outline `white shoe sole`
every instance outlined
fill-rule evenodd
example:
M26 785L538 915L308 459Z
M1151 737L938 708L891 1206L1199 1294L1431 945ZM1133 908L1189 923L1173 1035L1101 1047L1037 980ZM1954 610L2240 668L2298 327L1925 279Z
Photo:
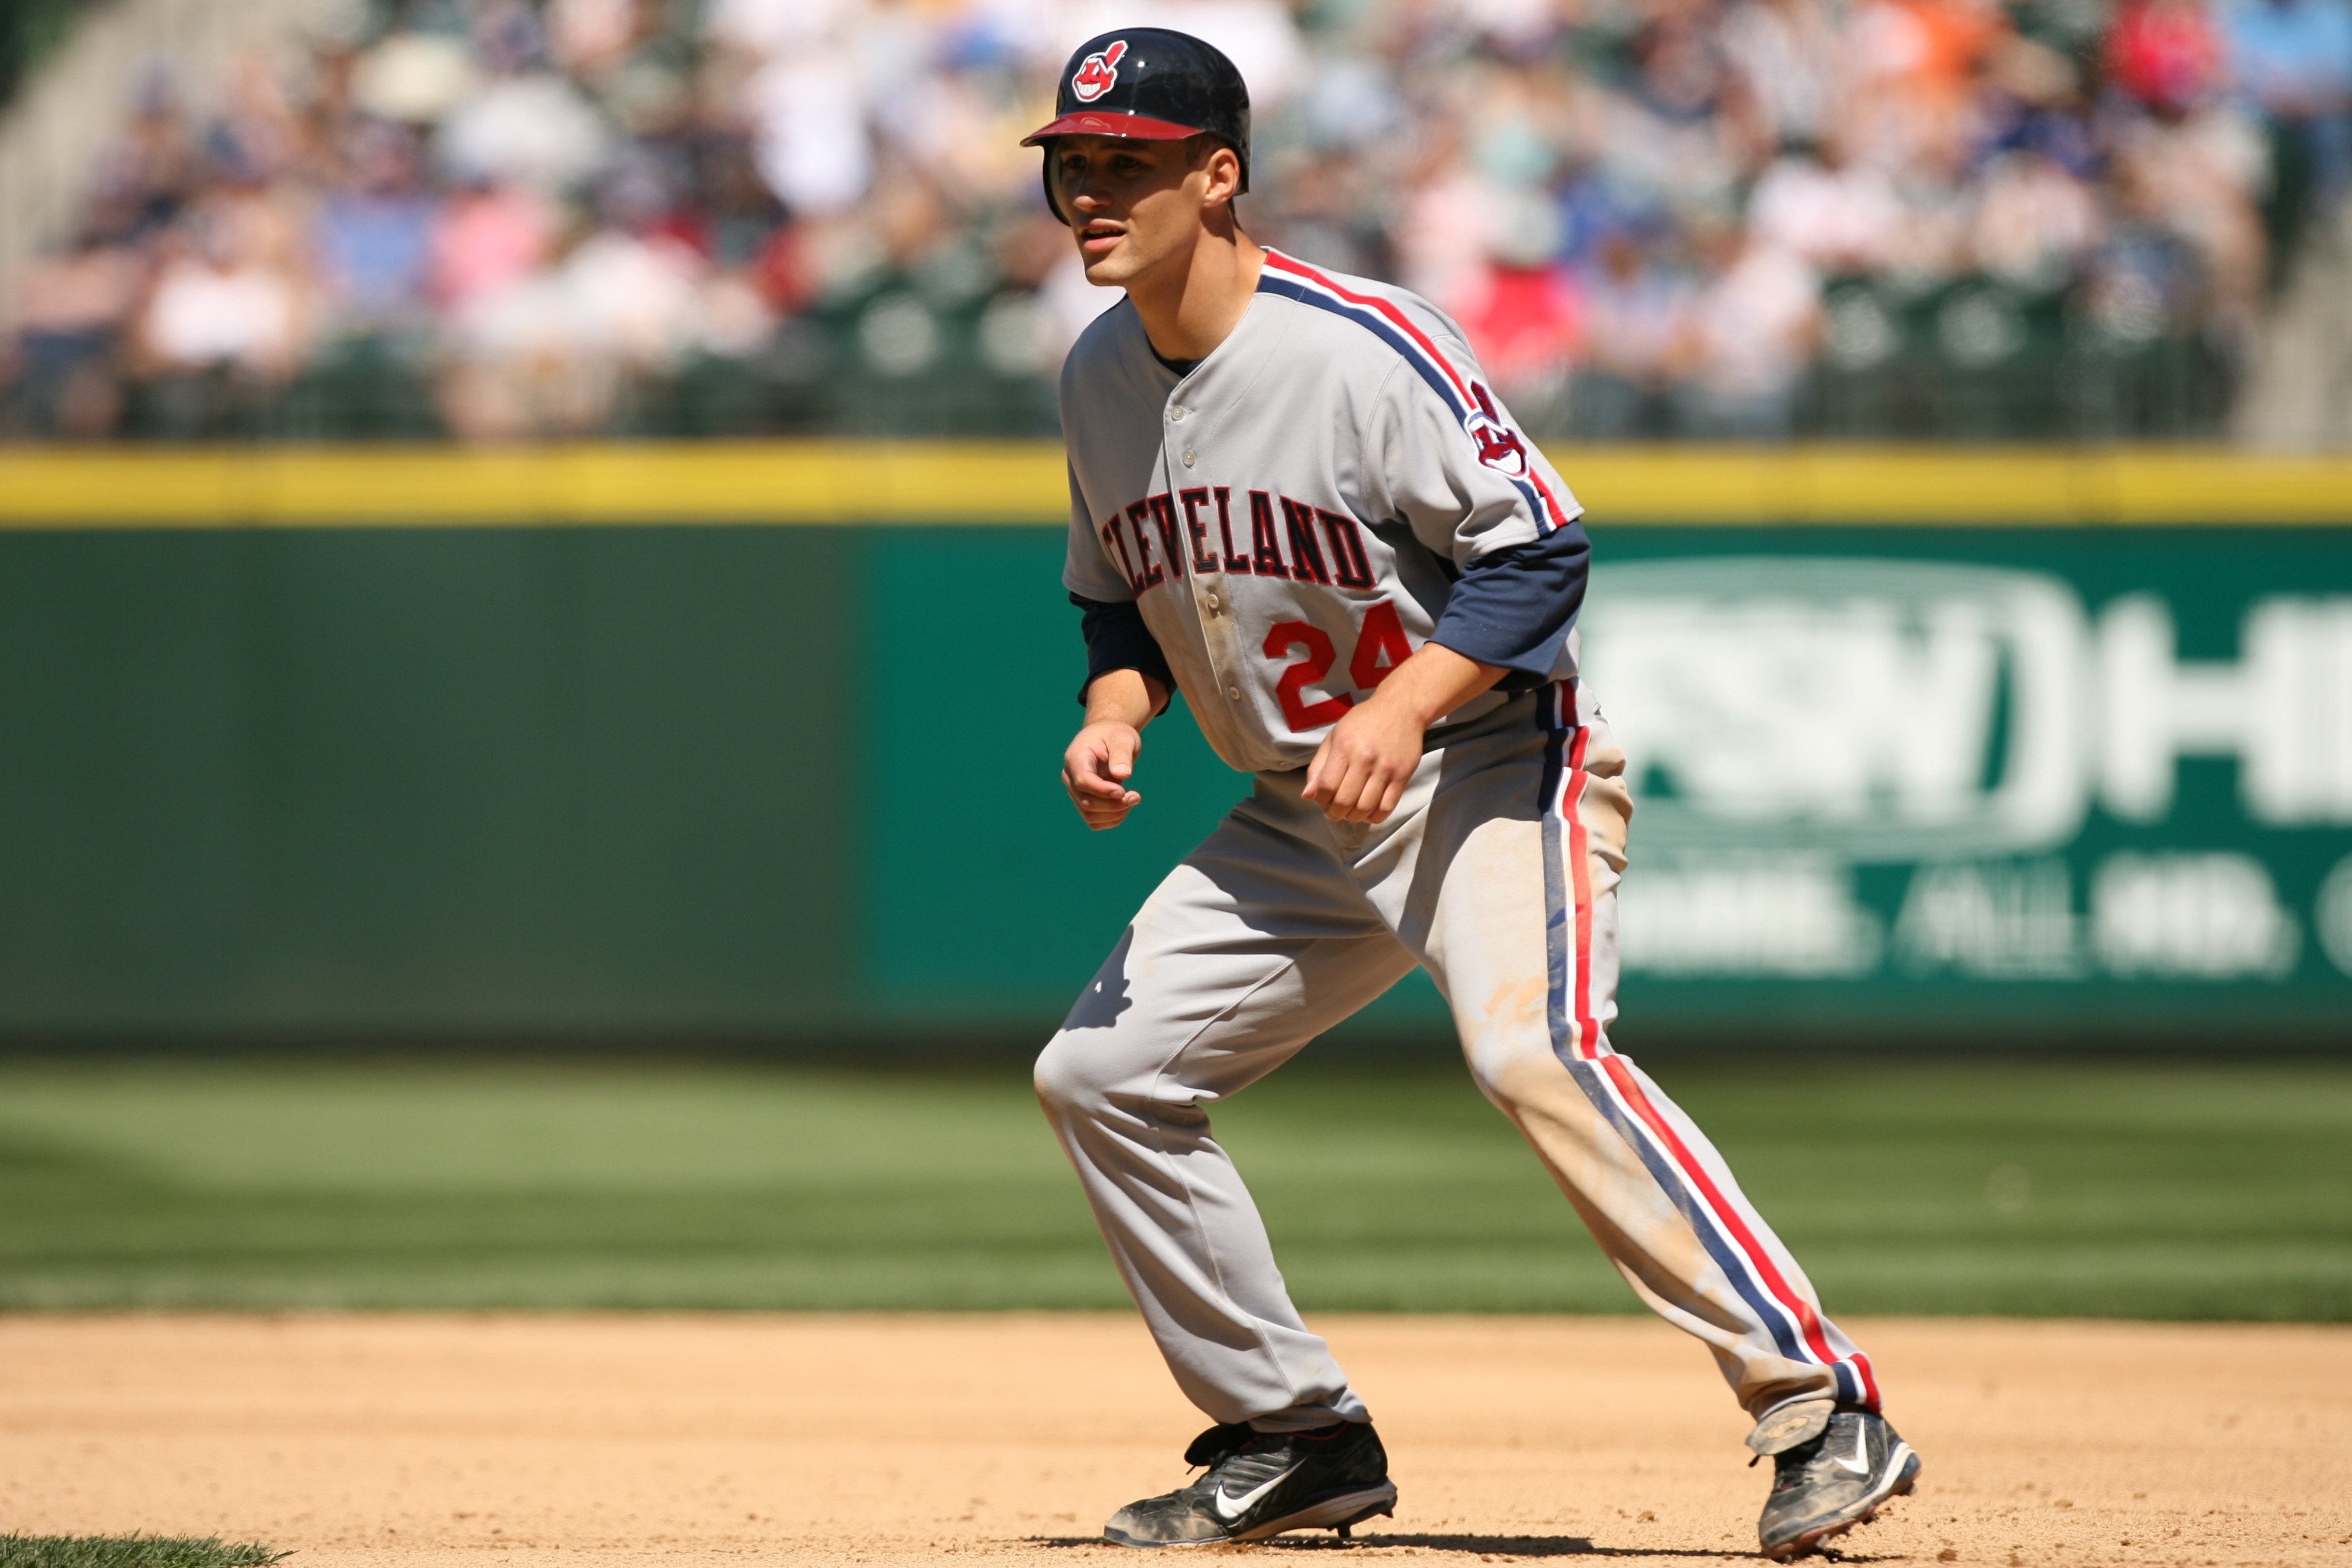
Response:
M1326 1497L1294 1513L1263 1522L1234 1535L1193 1542L1150 1542L1136 1540L1105 1531L1105 1540L1113 1544L1143 1549L1204 1547L1258 1541L1293 1531L1313 1529L1334 1529L1344 1534L1351 1525L1374 1516L1391 1513L1399 1494L1393 1483L1383 1481L1379 1486Z
M1343 1531L1355 1523L1370 1517L1391 1512L1399 1493L1392 1482L1381 1482L1378 1487L1325 1499L1293 1515L1265 1522L1231 1539L1237 1541L1256 1541L1295 1530L1328 1528Z

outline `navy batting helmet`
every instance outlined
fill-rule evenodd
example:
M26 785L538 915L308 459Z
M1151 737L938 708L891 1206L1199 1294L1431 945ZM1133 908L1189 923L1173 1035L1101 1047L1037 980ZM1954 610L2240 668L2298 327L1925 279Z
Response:
M1169 29L1143 26L1106 33L1077 46L1066 67L1057 89L1055 119L1024 139L1022 144L1047 146L1044 180L1048 204L1062 216L1053 186L1051 141L1061 136L1085 134L1146 140L1181 140L1206 132L1230 143L1240 160L1240 192L1248 190L1250 107L1245 82L1228 58L1202 39Z

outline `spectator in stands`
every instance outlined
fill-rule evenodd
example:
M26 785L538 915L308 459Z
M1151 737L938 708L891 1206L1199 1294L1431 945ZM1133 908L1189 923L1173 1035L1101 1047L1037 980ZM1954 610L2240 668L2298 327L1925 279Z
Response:
M1682 377L1696 347L1696 296L1688 278L1630 229L1620 229L1601 241L1597 268L1586 283L1583 299L1585 357L1573 389L1575 429L1588 438L1611 440L1666 435L1672 428L1671 388Z
M1891 266L1900 249L1906 214L1894 184L1882 168L1847 158L1842 141L1824 142L1818 158L1796 150L1776 161L1755 185L1748 200L1748 221L1763 242L1826 271L1866 273Z
M1681 433L1702 439L1781 440L1792 434L1800 389L1814 353L1821 328L1821 287L1817 274L1801 257L1737 226L1720 224L1696 237L1709 274L1694 307L1688 363L1676 395Z
M2266 125L2272 173L2263 216L2272 249L2273 279L2283 278L2297 248L2306 216L2333 209L2352 187L2352 0L2229 0L2222 12L2231 70L2240 89Z
M1752 145L1743 119L1731 113L1738 88L1716 43L1712 16L1696 9L1662 7L1631 43L1633 70L1627 90L1600 93L1600 161L1613 177L1653 192L1658 205L1679 210L1724 209L1733 205L1740 180L1770 148Z
M2101 216L2093 190L2055 160L2039 153L2022 150L2000 153L1988 164L1979 187L1968 242L1974 265L2018 289L2034 293L2052 292L2079 275L2084 259L2100 238Z
M2085 290L2090 319L2109 345L2133 351L2193 331L2210 305L2211 279L2192 245L2172 220L2161 171L2144 151L2119 160L2116 187L2119 202L2090 261Z
M605 167L613 153L608 125L570 83L552 74L530 71L499 78L473 97L443 124L439 142L441 157L454 177L460 180L515 184L551 193L578 186Z
M1819 144L1831 132L1837 110L1838 66L1842 52L1834 26L1821 0L1738 0L1725 13L1721 31L1723 49L1759 121L1759 133L1777 147Z
M441 345L443 368L437 390L443 417L459 438L481 443L585 434L601 426L614 410L619 392L617 363L604 349L603 324L583 314L564 266L577 249L547 258L551 265L516 272L464 298L444 322Z
M324 305L340 330L356 333L395 331L423 326L432 296L436 205L418 186L417 155L413 135L404 128L365 121L355 128L345 151L347 183L329 191L320 206L316 247L325 293Z
M139 327L138 364L152 386L166 433L185 437L219 431L224 416L243 416L283 385L293 371L302 346L299 289L260 203L215 196L166 238L162 266Z
M875 156L863 78L843 40L814 33L778 47L749 84L748 100L755 121L761 170L780 199L793 211L821 217L845 214L865 198L874 180ZM722 23L744 7L720 11Z
M2107 66L2116 87L2149 108L2176 114L2185 113L2210 95L2222 80L2223 55L2221 41L2202 0L2123 0L2116 9L2107 46Z
M137 308L148 272L142 257L100 223L86 226L68 248L35 262L23 279L17 310L25 425L35 437L99 439L113 433L121 411L122 395L118 373L121 335Z
M1845 79L1840 111L1822 143L1826 150L1853 163L1869 164L1897 183L1918 165L1949 164L1975 131L1981 66L2008 31L2005 15L1991 0L1858 0L1843 30ZM1824 160L1839 167L1839 156Z
M204 183L204 164L169 77L159 72L143 80L134 99L124 134L97 171L93 184L93 205L123 206L131 233L142 238L173 219Z
M2241 346L2251 333L2262 300L2265 244L2252 192L2265 174L2264 151L2256 130L2215 91L2197 104L2126 121L2111 132L2108 189L2120 221L2154 223L2190 247L2204 282L2197 325Z

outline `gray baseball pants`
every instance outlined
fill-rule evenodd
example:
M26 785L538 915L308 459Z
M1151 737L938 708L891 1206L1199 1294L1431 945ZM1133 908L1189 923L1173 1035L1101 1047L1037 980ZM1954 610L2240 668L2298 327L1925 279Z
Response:
M1285 1431L1370 1417L1324 1340L1307 1329L1288 1297L1261 1218L1204 1108L1245 1088L1422 964L1446 998L1475 1082L1527 1138L1621 1274L1653 1310L1704 1341L1750 1415L1806 1396L1878 1404L1870 1363L1822 1312L1809 1283L1696 1126L1606 1038L1617 975L1615 904L1631 811L1622 757L1597 710L1570 681L1517 698L1427 752L1397 810L1382 825L1335 824L1302 797L1304 771L1257 774L1255 791L1152 893L1036 1064L1037 1093L1084 1185L1113 1257L1181 1390L1212 1419Z

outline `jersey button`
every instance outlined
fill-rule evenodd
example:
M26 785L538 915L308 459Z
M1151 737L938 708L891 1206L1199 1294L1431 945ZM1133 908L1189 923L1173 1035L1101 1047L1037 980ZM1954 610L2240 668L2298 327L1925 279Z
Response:
M1180 423L1185 418L1187 411L1181 405L1171 409L1171 422Z
M1213 592L1210 592L1205 595L1205 602L1209 609L1215 611L1221 607L1221 601L1219 595Z
M1242 694L1241 689L1236 686L1229 686L1226 689L1226 694L1229 699L1237 701L1241 700Z
M1189 468L1195 465L1195 453L1192 448L1186 448L1181 455L1182 465Z

